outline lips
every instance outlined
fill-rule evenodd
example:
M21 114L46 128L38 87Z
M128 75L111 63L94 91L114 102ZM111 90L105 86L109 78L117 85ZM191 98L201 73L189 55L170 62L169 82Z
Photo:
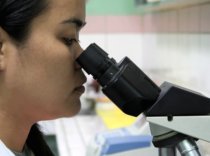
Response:
M82 83L80 83L82 84L77 86L79 87L75 87L74 91L81 93L84 93L85 91L85 86L84 88L83 84L86 83L87 79L84 75L84 79Z
M80 93L84 93L85 91L85 87L84 86L81 86L77 87L73 90Z
M81 72L82 80L80 84L79 82L80 85L76 86L78 87L75 87L74 91L82 94L83 93L85 92L85 87L83 85L86 83L87 79L83 72Z

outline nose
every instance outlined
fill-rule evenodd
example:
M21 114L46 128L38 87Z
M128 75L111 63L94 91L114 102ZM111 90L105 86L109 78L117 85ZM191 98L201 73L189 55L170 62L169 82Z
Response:
M78 58L84 50L83 49L80 45L80 44L75 45L77 46L76 49L76 58Z
M81 44L77 44L76 50L76 54L75 59L76 60L82 53L84 51L80 45ZM75 60L76 69L81 69L81 67Z

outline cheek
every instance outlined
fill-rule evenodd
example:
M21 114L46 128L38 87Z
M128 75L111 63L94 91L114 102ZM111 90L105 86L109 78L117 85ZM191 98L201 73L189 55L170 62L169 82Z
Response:
M27 56L25 60L26 64L39 71L45 72L46 76L48 73L53 79L56 74L61 76L67 74L71 72L73 72L73 57L63 43L56 39L51 38L47 37L49 38L41 39L37 39L38 41L32 43L26 51L27 55Z
M72 57L67 48L63 45L57 42L51 42L46 42L46 44L42 44L33 42L33 46L29 46L29 47L25 49L25 54L23 63L24 75L24 86L27 88L26 91L33 94L34 97L40 97L49 102L58 101L66 98L69 93L74 87L74 70L73 66L74 62Z

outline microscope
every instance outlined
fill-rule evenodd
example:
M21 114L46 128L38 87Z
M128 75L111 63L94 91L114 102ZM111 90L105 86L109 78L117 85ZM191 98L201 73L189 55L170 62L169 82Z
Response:
M165 82L159 86L158 86L140 69L127 57L123 58L118 64L113 58L109 58L108 54L93 42L77 59L77 61L80 65L87 73L92 75L102 87L103 93L126 114L133 116L137 116L143 113L149 123L149 125L153 139L152 138L153 145L159 149L159 156L176 156L176 150L178 150L181 156L201 156L196 141L200 139L210 142L210 132L209 134L210 126L210 99L199 93L176 85L168 82Z

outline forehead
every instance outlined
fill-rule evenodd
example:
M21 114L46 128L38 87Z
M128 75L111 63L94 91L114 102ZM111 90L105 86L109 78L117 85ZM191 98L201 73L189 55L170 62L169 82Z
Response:
M64 13L71 14L75 16L78 16L83 17L85 12L85 0L50 0L50 2L49 9L55 13L58 14L62 15L60 14Z
M85 15L85 0L49 0L49 6L48 10L50 14L54 16L54 18L64 18L68 16L69 17L75 17L80 19L84 21Z
M47 11L45 11L33 21L32 28L35 27L37 30L44 27L46 28L46 26L48 30L53 29L58 26L59 23L63 23L62 22L71 18L75 18L81 20L81 21L85 21L85 0L48 0L48 6L46 10Z

